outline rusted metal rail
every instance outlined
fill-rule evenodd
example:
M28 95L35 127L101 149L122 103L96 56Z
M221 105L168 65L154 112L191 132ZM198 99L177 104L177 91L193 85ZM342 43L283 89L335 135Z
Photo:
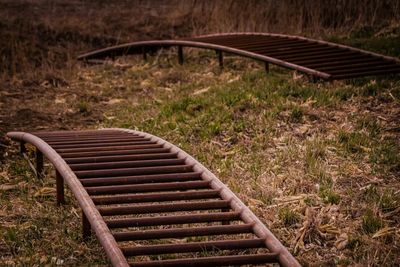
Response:
M105 48L80 55L77 59L89 61L131 54L143 54L144 59L149 51L155 51L160 48L178 47L179 64L183 64L184 59L183 52L183 47L192 47L216 50L220 66L223 66L223 52L229 53L251 58L265 62L267 72L270 63L283 67L296 70L312 76L328 80L334 80L354 78L364 76L400 73L400 59L386 56L375 53L338 44L303 37L279 34L263 33L230 33L226 34L218 34L171 40L139 41Z
M35 164L29 164L37 171L43 168L43 156L53 164L56 170L57 188L57 204L64 203L64 181L78 201L82 211L83 235L88 236L92 230L98 238L113 266L218 266L278 263L282 266L300 266L296 260L257 217L213 174L184 151L160 138L147 133L123 129L104 129L102 130L79 131L37 132L30 133L12 132L6 134L12 139L21 143L21 152L25 153L25 144L29 143L35 147L38 157Z

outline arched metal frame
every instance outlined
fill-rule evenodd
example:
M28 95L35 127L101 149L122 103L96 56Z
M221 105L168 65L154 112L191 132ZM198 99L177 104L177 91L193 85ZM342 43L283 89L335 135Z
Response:
M43 140L33 134L22 132L10 132L6 135L13 140L21 142L22 147L26 142L36 147L36 150L44 155L53 165L56 170L67 184L78 202L91 227L104 249L113 266L130 266L117 243L89 195L77 177L68 165L56 151L48 144ZM221 198L230 202L230 205L233 210L240 213L243 221L252 224L254 233L260 238L265 239L265 246L273 253L277 253L281 266L301 266L297 261L280 242L257 217L235 194L204 166L184 151L172 144L156 136L143 132L132 130L116 128L102 129L104 131L120 131L148 138L165 148L167 148L176 153L179 159L184 159L186 164L193 166L193 170L201 173L201 178L205 181L209 182L212 188L220 191ZM94 132L92 131L83 131L86 132Z
M124 55L146 53L146 49L151 49L163 47L171 47L178 46L179 62L183 62L182 47L192 47L216 50L219 53L220 65L222 61L222 52L230 53L270 63L287 68L297 70L304 73L327 80L352 78L357 77L377 74L394 73L400 72L400 60L396 58L390 57L367 51L347 46L324 41L297 36L280 34L264 33L231 33L204 35L196 37L171 40L159 40L141 41L123 44L97 50L77 56L79 60L93 60ZM363 65L362 68L358 67L348 73L342 71L339 75L333 72L325 71L299 64L290 60L283 60L278 57L270 56L266 53L257 53L253 51L244 49L238 49L233 46L218 44L218 40L227 37L265 37L278 38L282 40L305 42L310 45L316 45L320 48L336 49L338 54L336 60L343 60L343 68L351 66L351 62L345 56L341 56L340 53L353 53L352 55L364 57L365 60L372 60L377 61L377 65L373 66ZM326 55L320 53L317 58L320 62ZM264 47L268 48L268 45L261 42L259 45L260 48ZM326 59L327 65L331 64L332 57ZM302 56L307 56L307 54L298 53ZM342 65L333 65L339 67Z
M125 267L129 266L127 261L110 231L89 195L83 187L79 180L69 166L53 148L40 138L32 134L24 132L8 132L7 136L16 141L22 142L21 145L28 143L32 145L46 157L53 165L56 170L62 177L77 200L79 205L90 224L92 229L103 247L113 266Z

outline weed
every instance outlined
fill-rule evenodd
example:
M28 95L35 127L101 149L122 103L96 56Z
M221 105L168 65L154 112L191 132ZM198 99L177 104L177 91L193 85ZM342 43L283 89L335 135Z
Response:
M336 89L333 94L333 96L341 101L346 101L351 98L354 94L352 90L349 90L349 88L339 88L341 89Z
M381 218L376 215L375 214L371 209L367 209L362 217L362 228L365 233L374 233L383 227L383 222Z
M290 209L290 208L285 207L281 209L280 209L278 213L278 218L285 224L283 225L289 226L293 225L299 222L300 221L300 217L298 213Z
M357 129L361 130L365 129L367 131L370 138L378 138L381 132L381 127L378 121L374 118L366 116L365 116L357 120Z
M290 112L290 118L289 120L294 123L298 123L302 121L304 113L302 109L300 107L296 106L292 108Z
M310 207L315 206L317 203L315 199L310 197L306 197L304 200L305 204Z
M84 101L80 101L78 104L78 109L80 113L86 114L90 112L90 106L88 102Z
M400 148L394 140L390 139L385 139L380 141L379 141L373 149L370 158L370 162L378 165L382 168L387 171L396 172L400 171Z
M313 166L317 163L316 162L324 159L326 155L326 146L325 142L321 139L320 138L316 138L316 139L309 141L307 141L306 146L305 157L305 161L308 167L309 166Z
M11 175L15 177L16 176L23 176L28 174L29 173L29 169L26 164L23 160L16 160L11 163L9 168L10 174Z
M361 95L366 97L371 96L377 96L379 88L379 85L376 83L368 83L367 85L362 88L362 90Z
M338 141L344 148L348 153L350 153L354 154L363 152L367 144L367 140L363 134L359 132L348 132L341 130L338 135Z
M378 189L376 186L370 185L372 186L367 187L367 188L364 192L364 197L367 202L372 203L378 203L380 197Z
M362 238L358 236L350 236L348 240L348 243L346 247L353 251L363 243Z
M339 194L334 192L332 189L321 189L319 193L320 197L322 198L325 203L330 204L336 204L336 205L340 203L340 200L341 198Z
M379 207L382 211L383 212L387 212L395 210L396 208L400 207L400 203L399 198L394 190L385 190L380 197L379 202Z

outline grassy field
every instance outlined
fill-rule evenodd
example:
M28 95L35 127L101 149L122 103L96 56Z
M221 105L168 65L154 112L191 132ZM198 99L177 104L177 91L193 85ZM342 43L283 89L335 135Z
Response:
M133 58L98 66L76 68L76 78L69 81L69 86L48 87L56 91L53 98L43 97L36 109L40 114L46 111L71 113L78 118L73 125L66 124L59 128L88 128L84 123L91 122L90 128L111 127L123 127L143 130L162 137L176 144L201 161L222 179L270 228L297 257L303 264L332 265L345 265L357 263L364 265L397 265L399 258L399 229L400 195L398 178L400 171L399 148L400 79L396 78L374 79L359 79L347 82L311 83L300 75L276 67L267 75L259 63L234 57L226 57L226 69L220 70L212 53L193 51L184 66L177 65L175 56L167 53L151 58L146 62ZM79 212L71 197L65 207L55 208L54 178L51 171L44 181L35 180L27 169L26 164L16 156L16 149L10 145L6 162L2 165L1 190L2 214L2 261L6 264L50 264L83 265L93 261L102 264L104 259L94 239L88 245L80 239ZM48 129L54 128L52 124L42 122L37 128Z
M21 6L11 1L4 1L0 29L2 35L0 53L2 60L0 87L0 134L13 130L92 129L107 127L121 127L142 130L159 136L179 146L199 160L222 180L242 199L305 266L396 266L400 264L400 76L377 77L331 82L311 82L301 74L275 67L266 75L263 65L254 61L226 55L224 69L220 69L214 53L191 49L185 50L186 60L183 66L177 64L176 51L164 50L144 61L139 57L124 58L103 65L87 66L76 62L74 56L79 52L144 36L148 38L161 36L162 27L157 36L150 35L156 26L147 21L134 24L132 36L128 36L130 21L113 20L115 9L102 18L106 5L95 8L96 1L89 2L88 6L65 5L66 14L77 14L69 20L57 15L62 6L43 1L31 1L31 6ZM67 204L61 207L55 206L55 184L53 170L47 165L45 180L36 180L23 160L19 157L17 147L3 136L1 144L0 187L0 266L107 265L105 254L95 238L84 242L81 237L80 211L73 197L67 192ZM327 34L323 38L399 57L400 53L400 32L395 23L385 28L375 29L361 27L350 34ZM35 16L45 13L49 16L31 23L24 19L31 9ZM116 37L114 29L121 29L122 35ZM191 29L178 27L184 35ZM168 22L181 23L178 16ZM84 17L81 24L77 23L79 17ZM123 16L136 9L130 8ZM168 36L178 33L167 32Z

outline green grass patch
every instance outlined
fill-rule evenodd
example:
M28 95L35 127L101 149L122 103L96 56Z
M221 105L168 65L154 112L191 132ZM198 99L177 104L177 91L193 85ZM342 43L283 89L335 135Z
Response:
M362 228L364 232L368 234L373 233L374 233L383 227L383 223L382 219L378 216L370 209L367 209L362 217Z
M366 148L368 145L368 140L363 133L359 132L348 132L341 130L338 135L338 142L341 144L345 151L351 154L356 154L364 152Z
M324 203L331 204L336 204L336 205L340 203L341 198L339 194L335 192L331 189L323 189L319 191L319 196L323 199Z
M284 225L289 226L291 226L299 222L300 221L300 217L298 213L290 209L291 208L283 207L285 208L281 208L278 213L278 218L282 221Z

